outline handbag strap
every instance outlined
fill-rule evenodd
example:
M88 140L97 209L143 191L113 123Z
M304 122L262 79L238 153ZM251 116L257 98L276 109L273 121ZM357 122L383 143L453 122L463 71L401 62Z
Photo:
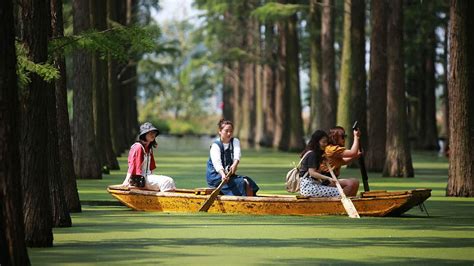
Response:
M297 168L299 169L301 165L302 162L308 154L312 152L311 150L310 150L306 152L303 156L299 162L296 167Z

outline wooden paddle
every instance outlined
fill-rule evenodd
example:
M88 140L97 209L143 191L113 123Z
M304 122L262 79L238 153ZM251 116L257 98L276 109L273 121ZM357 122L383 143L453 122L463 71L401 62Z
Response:
M341 197L341 201L347 213L350 218L360 218L360 217L352 201L348 198L346 196L342 188L331 167L327 161L326 164L335 183Z
M201 206L199 210L199 212L207 212L210 207L213 203L219 194L221 190L221 189L227 182L226 180L222 180L218 187L211 193L209 197ZM229 178L231 174L230 173L232 172L230 172L225 176Z

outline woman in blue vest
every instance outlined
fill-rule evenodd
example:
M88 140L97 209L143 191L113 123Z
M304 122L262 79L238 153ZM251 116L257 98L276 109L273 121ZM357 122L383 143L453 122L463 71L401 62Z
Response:
M223 181L227 182L221 189L222 193L226 195L245 196L254 196L259 189L257 185L250 177L237 175L236 173L240 161L241 155L240 142L237 138L233 138L233 123L228 120L221 119L218 124L218 132L219 138L215 140L210 149L210 157L207 164L207 169L206 178L209 186L215 188Z

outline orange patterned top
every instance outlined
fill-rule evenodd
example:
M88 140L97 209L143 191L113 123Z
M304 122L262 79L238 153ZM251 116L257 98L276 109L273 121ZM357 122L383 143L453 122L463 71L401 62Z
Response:
M342 165L346 165L343 159L342 154L346 149L347 148L336 145L329 145L327 146L326 146L324 155L325 159L321 162L319 170L324 173L329 173L329 169L326 165L326 161L328 161L334 172L336 176L340 176L340 169Z

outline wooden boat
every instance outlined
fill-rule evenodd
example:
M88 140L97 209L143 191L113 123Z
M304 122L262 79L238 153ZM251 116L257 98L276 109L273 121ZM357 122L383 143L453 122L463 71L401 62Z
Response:
M339 198L325 198L303 197L292 195L259 195L254 197L232 196L219 195L209 209L208 213L227 213L261 215L307 215L311 216L324 215L347 215ZM173 212L197 212L210 193L213 189L179 189L173 192L159 192L133 188L129 189L120 185L108 186L108 192L125 205L135 210L146 211ZM405 191L378 191L362 192L360 196L351 198L357 210L361 216L399 216L414 207L423 203L431 194L431 189L417 189Z

